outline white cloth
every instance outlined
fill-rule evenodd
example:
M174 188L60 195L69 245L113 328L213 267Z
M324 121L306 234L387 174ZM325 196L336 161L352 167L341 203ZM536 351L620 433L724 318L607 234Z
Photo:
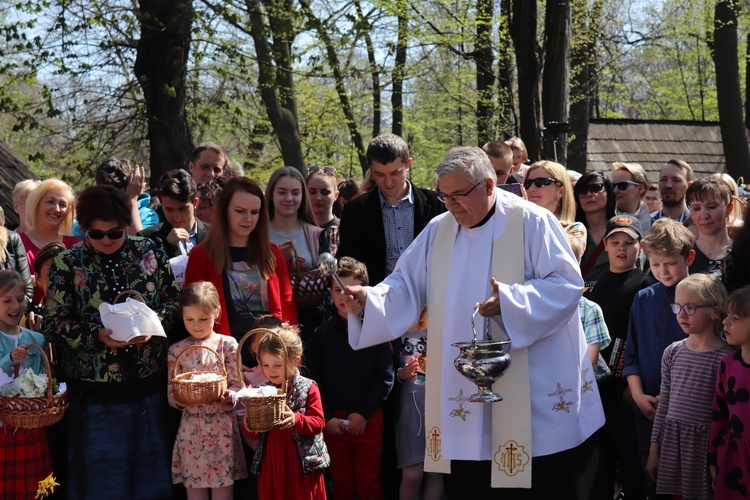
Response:
M564 231L552 213L524 201L525 283L513 285L500 284L499 291L502 314L493 319L513 341L512 349L529 347L533 456L544 456L577 447L604 424L604 417L578 313L578 305L583 285L578 265L571 251ZM472 229L455 225L457 236L448 278L449 287L446 293L446 303L453 306L445 312L444 324L442 381L443 391L457 398L460 390L466 398L476 391L476 387L457 372L452 361L459 352L450 343L471 340L470 321L473 304L490 296L490 244L504 232L510 194L496 188L495 213L486 224ZM433 243L442 215L433 219L401 257L394 272L380 284L368 288L364 324L354 315L349 315L349 341L355 350L397 338L416 323L430 292L429 276ZM459 406L455 401L443 399L442 414L442 458L450 460L491 460L490 427L491 416L490 405L465 402L462 407L471 411L464 421L450 414ZM478 328L485 324L478 321Z

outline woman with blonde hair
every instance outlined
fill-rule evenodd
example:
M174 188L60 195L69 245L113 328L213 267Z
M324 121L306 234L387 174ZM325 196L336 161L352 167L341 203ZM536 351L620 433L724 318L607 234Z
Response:
M19 234L25 248L27 261L29 269L34 269L34 260L40 249L53 242L61 242L67 249L82 239L75 236L70 236L73 227L74 217L74 192L68 184L55 178L42 181L29 195L26 204L26 219L28 230ZM35 284L34 303L38 303L45 294Z
M535 163L529 167L523 184L527 194L528 200L550 211L556 216L567 233L581 241L582 251L586 249L587 233L584 224L575 220L576 212L576 207L572 184L567 171L562 165L551 161L544 160Z
M732 209L727 220L730 237L733 237L736 231L743 226L743 211L745 207L745 201L739 197L739 191L737 183L731 176L725 173L714 173L709 177L722 181L728 185L732 194Z
M517 137L512 137L505 141L505 144L511 148L513 152L513 158L512 162L513 168L513 172L521 181L524 179L529 167L526 163L529 159L526 147L523 141Z
M41 181L33 179L25 179L25 180L18 182L12 190L12 197L13 209L19 216L19 224L16 230L19 233L27 231L29 229L26 221L26 205L29 194L39 185Z

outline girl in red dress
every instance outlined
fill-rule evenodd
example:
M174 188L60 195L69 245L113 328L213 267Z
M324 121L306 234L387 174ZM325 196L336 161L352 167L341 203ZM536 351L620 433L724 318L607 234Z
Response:
M281 427L267 432L254 432L246 427L247 421L243 424L243 430L249 438L259 440L251 468L252 472L258 476L258 498L269 499L326 499L323 470L328 467L330 461L322 433L325 421L318 385L310 379L301 376L297 368L302 358L302 344L297 327L285 324L262 337L258 349L259 363L270 384L280 387L287 381L287 396Z

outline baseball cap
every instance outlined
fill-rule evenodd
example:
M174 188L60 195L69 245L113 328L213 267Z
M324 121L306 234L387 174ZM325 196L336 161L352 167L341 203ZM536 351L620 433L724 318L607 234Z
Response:
M631 215L616 215L607 222L605 239L609 238L613 233L622 232L637 240L642 239L642 230L641 225L638 219Z

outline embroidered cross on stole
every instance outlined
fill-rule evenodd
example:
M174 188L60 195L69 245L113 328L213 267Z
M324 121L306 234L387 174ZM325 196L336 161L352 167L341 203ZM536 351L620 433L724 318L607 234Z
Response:
M492 389L503 396L503 401L494 403L465 403L466 406L492 404L492 461L491 488L530 488L532 445L528 349L511 349L512 364L501 378L494 383ZM444 315L448 274L456 238L454 217L449 214L441 221L433 246L430 274L429 324L428 331L430 345L434 346L427 357L426 400L426 450L424 468L427 472L450 473L450 461L443 459L440 440L441 418L441 395L442 377L429 374L440 374L443 356L456 356L459 350L443 343ZM502 235L493 242L491 270L493 275L499 282L511 285L524 282L525 249L524 244L523 209L521 202L511 197L507 223ZM501 339L504 335L494 323L490 321L493 339ZM467 332L471 314L467 311Z

